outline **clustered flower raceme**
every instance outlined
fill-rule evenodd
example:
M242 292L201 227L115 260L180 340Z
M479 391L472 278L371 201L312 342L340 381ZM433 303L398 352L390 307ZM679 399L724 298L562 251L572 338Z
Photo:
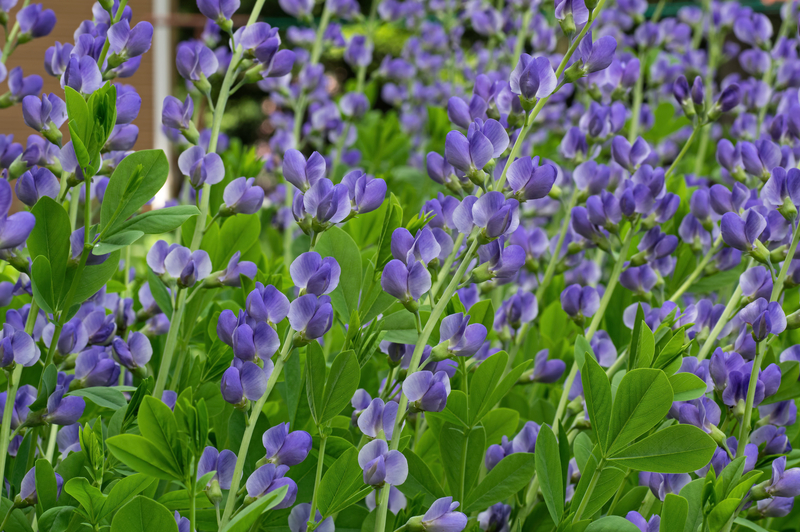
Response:
M625 0L604 8L597 1L513 2L503 5L381 1L360 33L345 39L339 21L364 20L355 1L326 0L317 29L289 28L287 50L277 29L258 21L235 29L239 0L197 0L208 21L200 39L179 43L175 61L188 95L163 101L162 126L182 150L176 166L189 185L182 194L202 208L194 237L203 237L219 221L279 204L274 220L287 244L282 267L245 248L225 255L203 238L183 239L186 246L158 239L145 254L149 276L133 296L129 258L123 288L111 285L58 315L38 309L42 293L24 246L39 220L29 212L12 213L12 191L29 208L45 197L87 208L82 229L73 215L66 260L69 268L101 267L111 254L92 254L91 201L102 203L110 175L133 150L141 99L130 86L114 83L115 118L99 150L100 158L86 166L83 145L61 142L68 107L58 94L41 94L41 78L0 68L9 85L0 107L21 104L25 123L35 131L24 147L0 136L0 257L20 272L14 282L0 282L0 303L7 308L0 343L0 359L6 374L52 361L59 369L39 388L26 384L2 395L3 428L16 430L5 452L15 457L26 436L45 424L61 425L55 440L62 458L79 450L92 460L91 427L79 389L139 384L152 374L153 342L170 354L180 336L177 372L161 399L181 416L207 387L186 398L181 371L220 391L226 414L249 415L239 456L204 432L190 467L191 490L202 477L206 495L227 523L239 499L246 507L282 488L287 491L272 507L287 510L291 532L334 528L334 519L318 502L320 475L350 454L362 471L366 509L377 510L376 527L383 531L386 514L421 508L400 491L420 457L424 432L477 416L469 390L485 368L515 372L508 386L528 384L507 401L525 417L480 450L488 474L519 453L542 454L546 432L583 449L563 465L563 502L576 522L585 508L585 465L593 443L584 430L600 431L578 356L594 360L614 384L643 365L669 377L676 395L662 429L683 425L706 434L717 446L707 464L691 473L639 472L638 483L650 489L639 511L625 517L644 532L658 530L660 515L649 516L653 502L681 492L694 478L715 482L738 458L742 475L771 466L771 478L751 479L731 515L757 519L787 516L800 492L800 470L787 461L797 408L788 381L800 356L780 335L800 326L788 289L800 285L797 263L800 138L798 42L786 21L797 20L796 3L783 8L784 27L774 36L769 18L733 3L711 3L708 12L684 6L675 18L645 21L646 2ZM384 102L397 110L400 131L408 137L410 167L423 168L441 191L410 220L391 221L391 197L376 255L352 257L381 283L380 308L371 313L371 279L356 278L356 309L342 292L352 264L337 261L337 248L313 251L322 234L381 208L395 176L381 162L360 168L359 122L371 111L366 88L376 17L412 30L398 58L388 55L370 75ZM102 83L135 74L154 32L117 1L102 0L75 34L74 44L56 44L46 52L45 71L85 98L105 89ZM389 371L360 381L379 390L358 389L351 399L353 428L318 421L318 470L310 503L294 504L300 489L297 469L314 447L295 403L291 412L264 406L279 378L287 402L296 400L300 366L282 369L303 351L309 407L315 393L311 351L352 348L358 364ZM277 107L265 170L287 182L268 199L254 176L231 174L220 128L226 99L244 84L256 82ZM452 497L429 498L424 515L403 514L410 532L461 532L469 521ZM532 482L526 497L495 502L477 514L478 525L487 532L523 526L539 496ZM35 3L18 11L16 41L7 41L3 60L19 45L50 33L55 15ZM355 90L337 95L319 59L331 48L342 48L344 61L356 74ZM15 493L14 510L39 504L36 469L28 470ZM261 434L266 456L245 466L249 442L263 409L272 426ZM183 363L198 332L213 339L199 369ZM314 19L314 2L280 0L282 10L306 23ZM193 119L205 98L214 115L212 130L199 131ZM311 241L311 252L293 254L293 219ZM720 61L737 57L743 71L716 82ZM349 431L335 446L339 457L331 467L324 443L332 431ZM570 48L557 47L558 33L544 12L551 9ZM234 294L226 304L203 299L218 288ZM453 125L445 136L427 126L445 118ZM175 520L182 532L198 525L176 511ZM717 166L709 167L706 151L715 141ZM2 23L16 1L0 2ZM467 28L474 44L469 53L462 49ZM649 339L657 358L643 362ZM678 398L681 381L695 387ZM129 427L125 421L114 418L114 431ZM163 356L159 378L172 367ZM680 173L694 157L694 173ZM57 498L64 480L55 473ZM544 396L559 408L542 408Z

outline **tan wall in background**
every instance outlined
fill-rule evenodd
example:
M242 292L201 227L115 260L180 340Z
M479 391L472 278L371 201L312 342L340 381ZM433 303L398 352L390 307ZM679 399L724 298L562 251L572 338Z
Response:
M44 69L44 56L46 49L56 41L74 43L73 33L83 20L92 18L91 10L94 0L36 0L48 8L53 9L57 18L56 26L50 35L32 41L17 48L8 60L7 67L8 71L17 66L21 66L25 75L36 74L42 76L44 83L43 92L53 92L63 99L63 91L60 86L59 79L49 76ZM143 100L141 112L134 123L139 127L139 137L136 145L137 149L152 148L154 144L153 133L154 124L153 99L153 68L151 52L147 52L136 75L116 82L134 85ZM13 133L16 141L25 145L27 137L34 132L24 124L20 105L0 110L0 133L5 134ZM151 10L152 0L129 0L128 5L133 9L133 23L151 19ZM22 4L21 0L10 17L9 29L15 20L15 12ZM5 92L8 84L5 82L0 85L0 91ZM62 129L66 135L67 127L66 123Z

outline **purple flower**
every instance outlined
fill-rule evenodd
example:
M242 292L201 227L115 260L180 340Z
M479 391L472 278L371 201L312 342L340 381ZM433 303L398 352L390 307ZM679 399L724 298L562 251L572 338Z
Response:
M225 169L221 158L218 154L214 152L207 154L204 148L198 146L194 146L181 153L178 161L178 165L183 175L189 177L193 187L198 188L202 187L204 184L213 185L222 181L225 176Z
M472 279L478 283L493 279L499 284L509 283L518 273L524 264L526 259L524 250L520 246L510 245L504 248L505 238L500 238L478 248L480 266L472 271Z
M555 91L558 82L549 59L545 57L538 57L534 58L523 52L509 79L510 88L513 94L519 95L528 102L549 96Z
M197 281L201 281L207 277L211 272L212 268L211 261L207 252L203 250L198 250L193 252L187 248L179 246L170 250L163 262L167 274L172 278L177 279L179 287L187 288L193 286Z
M641 294L645 294L651 291L658 281L657 275L650 265L646 264L638 267L630 267L620 274L620 284L629 290Z
M151 344L145 335L139 332L132 332L126 341L119 337L115 338L112 343L112 347L114 355L121 365L132 371L145 367L152 357L153 351Z
M292 184L302 192L306 192L314 185L325 177L327 171L325 159L317 152L312 153L308 160L298 151L294 149L290 149L284 154L283 167L283 174L285 179Z
M558 359L548 360L549 353L549 349L544 349L535 354L534 365L528 379L533 382L552 383L558 381L564 373L567 364L562 360Z
M771 175L760 191L760 198L768 205L778 210L788 220L792 220L796 217L797 209L797 205L800 205L800 169L791 167L788 171L778 165L772 169Z
M221 394L228 403L238 406L245 406L247 400L258 401L266 393L268 379L274 367L271 361L267 360L263 369L253 362L244 361L236 356L231 366L223 373L221 381Z
M10 93L10 98L11 102L21 102L25 96L31 95L38 96L42 89L43 81L39 75L24 76L21 67L16 67L8 73L8 85Z
M449 120L458 126L464 129L468 129L471 123L476 119L487 120L486 111L488 107L486 101L481 97L477 95L473 95L468 104L461 98L456 96L449 98L447 106L447 112Z
M290 267L290 274L295 284L300 290L301 295L306 294L311 294L318 296L331 293L338 286L341 269L335 258L331 257L322 258L317 252L308 252L300 255L293 261Z
M458 502L453 502L453 497L444 497L435 501L421 519L421 524L427 532L461 532L466 528L468 520L466 515L460 512L455 511L459 504Z
M120 367L113 359L103 346L94 346L79 353L75 362L75 379L72 386L85 388L97 386L112 386L119 382Z
M56 22L56 17L53 9L43 9L42 4L32 4L23 8L18 12L16 18L20 28L19 44L25 43L32 39L49 35L54 27Z
M659 532L660 524L660 515L654 515L650 517L649 521L644 518L638 511L629 511L626 516L626 520L637 526L641 532Z
M769 140L763 139L755 143L745 142L738 143L741 148L741 154L743 169L749 174L765 181L771 176L772 169L780 165L782 156L781 151L779 146Z
M289 432L289 423L281 423L267 430L262 437L262 442L266 450L266 460L271 463L277 466L291 466L299 464L304 461L311 449L312 445L312 439L309 433L302 431Z
M767 423L786 426L794 425L797 417L797 406L792 400L786 400L759 407L759 412L762 420Z
M452 356L473 356L483 344L487 335L486 327L480 323L470 324L470 316L462 313L456 313L445 317L440 324L440 346L434 349L434 355L441 358Z
M786 456L782 456L772 461L772 477L764 489L769 496L778 497L795 497L800 495L800 468L793 468L786 471L786 464L787 460Z
M792 449L787 436L785 427L777 427L769 424L758 428L752 432L750 439L751 443L762 449L761 454L766 455L776 455L790 452ZM773 405L768 405L764 407L759 407L759 413L764 408L768 408Z
M578 46L578 52L582 61L581 70L584 75L606 69L612 62L617 47L617 43L613 36L607 35L602 37L593 43L592 40L592 32L590 31L581 41Z
M389 450L387 442L381 439L377 439L368 443L359 451L358 462L362 469L364 482L369 485L381 487L387 484L396 486L404 483L408 475L408 466L406 458L401 452L394 450Z
M738 215L750 196L750 190L744 185L738 182L734 184L732 191L722 185L714 185L710 188L709 197L710 205L715 212L720 215L730 212L734 213Z
M399 260L408 265L412 265L416 261L420 261L425 264L429 264L434 260L438 258L441 252L441 247L433 232L427 226L417 231L416 236L412 236L408 229L401 227L394 230L391 239L391 251L394 258Z
M303 503L297 505L292 509L288 519L288 523L290 532L307 532L308 528L308 523L311 512L311 503ZM321 512L317 508L315 516L315 520L316 526L315 531L326 532L335 532L335 528L333 516L326 518L323 522Z
M490 119L484 122L479 119L470 124L467 136L458 131L452 131L447 134L445 144L445 156L449 164L468 175L476 176L491 160L500 157L509 145L509 138L504 128L496 120Z
M758 342L763 340L770 334L778 335L785 330L787 324L785 314L779 302L769 302L763 298L759 298L746 306L740 311L738 316L742 321L751 325L753 330L753 338Z
M398 404L392 400L385 404L381 398L375 398L364 408L358 418L357 423L359 428L363 434L371 438L378 438L382 430L387 439L391 440L397 413Z
M595 287L587 286L582 287L578 284L573 284L563 290L560 297L562 309L571 317L581 319L585 317L592 317L599 308L600 301L600 297Z
M197 0L197 5L200 12L212 21L224 28L230 29L230 20L233 15L240 6L240 0Z
M13 363L17 363L27 367L33 366L39 361L40 355L40 351L33 339L23 330L15 328L6 322L0 334L0 366L7 367Z
M31 170L24 173L19 177L15 186L15 191L18 199L32 208L41 197L46 196L54 199L58 195L60 186L58 180L55 176L49 169L42 167L35 167Z
M547 196L551 191L557 176L557 171L554 165L550 164L544 164L539 167L539 157L531 158L523 157L514 161L509 168L507 176L509 185L516 195L515 197L520 201L541 199Z
M233 348L234 355L243 361L254 361L257 355L266 363L281 345L276 331L270 325L263 321L257 321L250 319L244 311L240 310L238 319L230 309L226 309L220 314L217 325L217 334L220 340Z
M440 412L445 409L447 398L450 393L450 381L447 373L443 371L439 371L435 374L429 371L417 371L406 378L402 386L403 392L409 400L409 408L413 411Z
M138 126L131 124L115 125L103 149L114 152L124 152L132 149L138 138L139 130Z
M382 204L385 198L387 187L386 182L382 179L377 179L370 175L366 174L360 170L353 170L345 175L341 181L348 189L352 212L359 214L363 214L374 211Z
M64 356L82 351L86 346L88 342L88 333L82 321L78 318L74 318L64 324L57 342L57 351ZM49 347L53 337L55 328L53 323L48 323L45 327L42 333L42 338L46 346Z
M792 511L794 502L794 497L776 497L757 501L757 509L758 515L765 518L780 517L785 517Z
M147 22L141 22L132 28L127 20L123 19L110 27L108 31L109 50L112 54L109 58L109 65L115 67L132 58L140 56L147 52L151 47L153 35L153 27L151 23Z
M299 297L291 303L288 316L292 330L296 331L295 342L304 345L322 336L331 329L333 318L333 311L329 295L318 297L312 294L307 294Z
M253 472L247 480L245 484L248 496L252 499L256 499L280 488L287 486L288 491L284 499L273 508L275 509L282 509L291 507L294 503L297 495L297 485L292 479L284 477L289 468L284 465L276 466L273 464L266 464Z
M14 400L13 409L12 407L10 426L14 430L27 420L30 413L30 405L33 404L37 397L37 391L32 385L22 385L18 390ZM7 391L0 393L0 406L5 407L7 399ZM2 421L2 412L0 412L0 421Z
M207 485L210 486L213 482L217 482L220 488L225 490L230 489L236 462L236 455L231 451L226 449L220 452L214 447L206 446L198 462L197 469L197 477L198 479L213 471L214 475L209 481Z
M326 177L316 182L307 192L295 195L293 207L293 214L301 225L310 225L310 229L316 232L323 232L332 225L345 221L351 214L351 203L347 186L342 183L335 185Z
M407 307L415 307L417 300L431 288L431 276L423 263L416 260L407 265L404 261L393 259L384 268L381 278L381 286L383 291L396 298Z
M761 13L749 12L751 13L741 13L737 16L733 26L734 33L741 42L752 45L756 47L769 47L770 41L773 31L772 24L767 16Z
M83 398L74 396L64 397L65 390L61 387L57 387L55 391L49 397L47 403L47 410L43 420L49 423L62 426L70 425L76 423L82 415L85 408L85 402Z
M636 171L648 158L651 152L651 148L644 139L638 137L632 146L623 136L617 136L612 140L611 149L611 154L614 161L631 172Z
M648 473L648 478L647 482L652 492L658 499L663 501L668 493L678 494L684 486L690 482L691 478L688 474L672 474Z
M102 86L103 82L101 73L95 60L89 56L84 56L80 57L72 56L64 72L61 77L61 86L63 88L68 86L80 93L86 95L90 94L97 90Z
M202 43L198 41L182 42L178 47L176 55L176 63L179 74L185 79L199 84L202 88L210 87L206 78L212 75L218 70L219 62L217 56L207 47Z
M741 217L737 214L733 212L727 212L722 217L720 226L722 238L727 245L735 249L742 251L750 252L756 249L758 239L761 234L767 227L767 223L763 216L754 209L748 209Z
M255 288L247 297L246 306L248 316L258 321L262 321L272 325L276 325L286 317L290 308L290 304L287 297L273 286L269 285L265 286L257 281Z
M241 251L236 251L231 258L226 268L217 278L217 282L224 286L241 287L241 275L253 280L258 272L257 266L253 262L247 261L240 261Z
M44 66L45 70L50 76L59 77L63 74L67 67L73 49L73 45L68 43L62 45L60 42L56 41L55 45L47 49L45 56Z
M225 188L223 194L224 206L219 210L227 215L242 214L255 214L261 209L264 199L264 189L255 184L255 178L239 177L230 182Z
M314 5L314 0L279 0L280 7L288 14L300 19L304 19L311 15Z
M519 201L512 199L506 199L503 193L498 191L491 191L479 198L472 196L467 196L453 212L453 222L461 233L469 235L475 227L481 228L480 235L481 240L485 243L514 232L519 225Z
M368 98L363 93L355 92L347 92L339 101L339 107L343 116L353 119L358 119L364 116L369 109L370 104Z
M66 458L70 452L77 452L81 450L79 435L81 428L80 424L72 424L74 425L65 426L58 430L56 439L58 446L59 453L62 455L62 458Z
M22 105L23 117L27 125L33 129L44 134L48 139L52 139L54 143L59 144L61 137L57 131L67 119L66 105L59 97L52 93L39 97L32 95L25 96L22 101Z
M194 103L190 94L183 103L178 99L172 96L165 97L162 109L162 123L164 126L178 130L185 134L189 133L196 141L198 133L192 122L192 118L194 109Z
M711 434L714 427L720 423L721 411L717 403L706 397L702 397L699 399L682 403L678 403L678 418L681 423L686 424L691 424L703 430L707 433Z
M367 67L372 62L373 46L372 42L362 35L354 35L348 43L344 53L344 59L352 68Z
M38 503L38 495L36 489L36 475L35 466L24 475L20 488L19 499L25 503L18 506L35 505ZM55 478L57 490L56 495L57 500L60 496L62 491L64 481L62 476L55 472Z
M773 287L773 282L772 277L765 267L761 266L757 266L746 270L739 278L743 296L752 301L761 298L769 300Z
M501 502L498 502L483 512L478 514L478 522L481 529L486 532L508 532L509 528L508 520L512 511L512 507Z
M494 317L494 326L495 330L502 330L503 326L507 325L515 330L519 329L522 325L532 322L538 315L538 303L535 294L529 292L525 292L520 289L508 299L503 302Z

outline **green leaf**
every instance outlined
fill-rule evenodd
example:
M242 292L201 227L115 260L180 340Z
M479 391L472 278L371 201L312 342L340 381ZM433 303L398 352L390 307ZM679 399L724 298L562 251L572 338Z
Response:
M395 229L402 227L403 213L403 209L397 197L392 192L387 200L388 204L377 246L376 263L374 273L374 280L378 281L385 266L393 257L391 251L391 237Z
M65 85L65 100L68 116L71 121L75 121L76 125L76 130L82 138L85 138L86 130L91 120L91 118L86 100L74 89Z
M107 438L106 443L113 455L132 470L163 480L184 480L182 472L174 462L172 458L168 458L149 440L142 436L131 434L123 434Z
M448 422L443 424L439 438L439 448L448 484L453 495L460 500L464 500L464 496L469 490L476 479L482 463L485 449L485 430L480 426L471 430Z
M95 255L101 255L112 252L130 245L139 240L145 234L141 231L125 231L123 232L117 233L104 237L103 241L94 245L92 252Z
M683 532L686 524L689 506L688 501L683 497L670 493L668 493L663 504L661 515L660 532Z
M195 206L189 205L184 205L165 208L151 211L135 216L129 220L116 226L113 234L125 232L141 232L145 234L159 234L172 231L180 226L190 218L199 215L199 211Z
M112 520L111 532L178 532L178 527L173 514L162 505L155 501L144 496L137 496L119 510Z
M685 486L680 491L680 495L688 501L688 513L683 532L696 532L703 519L703 505L702 496L704 479L700 478L692 481Z
M172 300L167 288L158 276L152 270L148 265L147 270L147 281L152 295L162 312L164 312L168 317L172 317L173 309Z
M325 517L335 514L357 501L352 499L364 488L363 477L363 472L358 463L358 452L356 448L350 446L328 469L320 482L318 496L318 504L321 514Z
M647 324L643 322L641 328L639 339L639 343L637 351L637 358L635 362L635 368L649 368L653 361L655 353L655 339L653 333Z
M464 512L469 513L483 510L496 503L502 501L512 496L527 485L535 472L535 459L532 453L514 453L501 460L467 496Z
M38 496L38 500L41 505L43 510L46 511L57 505L57 496L58 492L56 478L52 466L48 460L42 459L38 459L35 465L35 485Z
M77 477L68 481L64 486L65 491L79 502L84 509L91 522L95 523L99 521L98 517L105 503L106 497L99 489L94 486L84 477Z
M687 401L700 398L705 393L707 388L706 383L692 373L677 373L668 378L672 387L674 396L673 401Z
M710 530L723 530L728 522L734 517L742 501L738 499L729 498L722 501L713 508L709 514L707 520Z
M97 293L111 278L117 271L119 267L120 252L116 251L111 253L108 257L102 264L87 266L84 269L78 284L72 303L73 306L78 305ZM76 272L69 268L65 277L65 287L69 286L70 281Z
M477 302L469 309L467 313L470 317L469 324L476 323L483 324L488 332L493 329L494 319L494 309L491 300L483 300Z
M4 497L0 501L0 512L4 516L11 511L9 519L3 532L32 532L32 529L25 514L19 509L12 509L13 503Z
M611 455L610 460L622 466L641 471L647 471L659 473L688 473L704 467L710 461L717 446L713 439L702 430L691 425L673 425L657 432Z
M628 369L632 369L638 357L639 346L640 342L642 325L644 325L644 312L641 304L637 302L637 309L634 322L634 327L632 332L629 351L630 351L628 359Z
M575 439L573 446L573 450L579 470L583 476L585 473L585 468L588 460L592 453L594 445L586 432L580 432Z
M307 346L306 361L306 390L308 402L312 417L315 423L319 425L324 407L324 396L326 369L326 364L322 349L317 342L313 342Z
M495 404L488 404L492 394L503 376L508 360L508 356L505 352L501 351L488 358L479 365L475 371L470 381L469 393L469 410L471 417L470 421L473 425L479 421L481 416L490 410Z
M771 532L757 524L752 522L745 518L738 517L734 519L734 524L744 527L755 532Z
M211 258L216 269L223 269L227 264L233 255L238 251L244 254L252 247L257 244L261 228L260 220L258 214L248 215L239 214L228 218L223 224L219 234L219 244L215 256ZM346 267L341 265L343 269Z
M587 518L593 515L601 509L607 501L611 499L618 490L625 478L625 473L620 469L611 465L606 465L600 472L595 486L591 493L588 500L582 516ZM580 501L587 495L588 487L598 466L599 449L596 445L594 451L589 457L585 465L585 469L581 474L581 479L575 489L573 500Z
M609 429L609 438L605 451L605 455L613 455L661 421L671 407L673 398L672 389L668 379L662 370L650 369L634 369L626 374L620 383L615 397Z
M483 405L476 419L482 419L494 406L498 404L517 383L520 377L534 361L530 359L520 363L509 372L499 383L489 397L489 399L483 402Z
M592 357L586 357L581 376L587 410L591 421L591 425L594 430L602 450L606 451L612 408L612 400L611 387L606 373Z
M43 513L38 521L39 526L39 530L53 532L61 532L67 530L74 513L78 509L73 506L59 506L46 511ZM6 532L13 532L17 530L10 525ZM23 515L20 511L18 515ZM28 529L30 530L30 525Z
M263 496L240 512L224 527L219 532L248 532L252 526L261 515L281 502L285 498L289 486L284 486Z
M564 510L565 490L562 475L559 445L555 435L549 425L543 425L536 440L537 451L535 455L535 467L538 480L542 490L543 499L552 518L554 523L559 524Z
M585 528L584 532L641 532L638 527L628 520L618 516L606 516L589 524L588 528Z
M116 389L104 387L92 387L72 391L67 394L71 396L79 396L90 400L100 407L108 408L113 410L117 410L127 406L127 401L123 393Z
M406 481L397 488L409 497L413 497L419 494L423 494L424 502L427 506L438 499L446 496L446 494L436 479L426 463L410 449L404 449L403 454L406 458L408 465L408 476Z
M147 396L143 400L139 410L138 421L140 432L143 436L157 446L168 457L172 457L173 463L178 470L182 470L182 452L181 443L178 437L178 431L176 419L172 410L162 401L151 396Z
M165 154L162 150L141 150L130 154L121 161L110 177L101 208L100 219L100 231L108 235L115 234L128 218L138 212L165 184L169 174L169 163Z
M361 283L362 283L361 252L351 236L338 227L332 227L321 235L315 247L315 251L323 257L334 256L341 268L341 273L338 287L330 294L334 308L345 319L350 316L351 312L358 309Z
M574 359L579 368L585 367L584 366L587 353L591 358L595 358L590 344L583 335L578 335L575 341L574 350Z
M31 281L33 297L39 306L47 313L54 313L58 306L58 297L55 292L51 266L46 256L40 255L33 260L31 267Z
M99 515L99 519L103 519L124 505L135 496L149 487L156 480L144 474L135 474L122 479L113 486Z
M488 412L481 420L481 424L484 428L486 432L486 445L500 444L502 436L509 436L515 434L519 420L519 412L509 408L496 408Z
M360 366L354 352L351 350L340 352L334 361L326 381L322 401L322 410L320 416L320 423L324 424L331 420L347 406L358 387L360 379Z
M53 286L60 289L63 282L68 259L70 255L70 221L68 213L60 204L47 196L43 196L30 211L36 217L36 222L27 241L30 257L34 260L41 255L49 261Z

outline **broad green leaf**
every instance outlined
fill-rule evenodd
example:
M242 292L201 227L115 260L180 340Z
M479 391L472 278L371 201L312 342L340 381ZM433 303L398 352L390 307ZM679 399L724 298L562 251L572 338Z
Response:
M132 470L163 480L175 480L184 481L183 473L174 462L170 455L169 459L160 451L158 447L149 440L142 436L131 434L122 434L107 439L106 443L113 455Z
M103 241L94 245L92 252L95 255L101 255L121 249L134 243L140 239L145 234L141 231L125 231L123 232L117 233L104 237Z
M67 530L70 522L74 515L77 508L73 506L59 506L46 511L42 514L38 521L39 529L43 531L58 532ZM9 527L6 532L13 532L19 529ZM19 511L17 515L23 515ZM28 530L31 530L29 525Z
M51 266L46 256L40 255L33 260L31 267L31 281L33 296L39 307L48 313L54 313L58 306L58 297L54 285Z
M641 532L638 527L626 519L618 516L606 516L589 524L587 528L584 529L584 532Z
M620 383L615 397L609 429L608 443L605 449L605 455L613 455L661 421L672 405L673 395L669 381L663 371L652 369L634 369L626 374Z
M628 370L632 369L638 357L639 347L641 335L641 330L644 323L644 312L641 304L637 303L637 310L635 316L634 325L631 337L628 361Z
M713 439L702 430L691 425L673 425L657 432L611 455L610 460L622 466L637 470L661 473L685 473L694 471L703 467L710 461L717 446Z
M395 229L402 227L403 215L403 208L394 193L390 193L388 200L388 207L384 218L380 236L378 241L374 275L374 280L379 281L382 272L387 263L392 260L391 245L391 237Z
M224 527L219 532L248 532L252 526L261 515L281 502L285 497L289 486L284 486L263 496L240 512Z
M494 319L494 309L491 300L486 300L478 301L468 310L467 314L470 315L470 323L476 323L483 324L488 332L493 329Z
M172 513L156 501L140 495L136 497L122 507L113 518L111 525L111 532L178 532L178 526Z
M114 388L102 387L92 387L90 388L78 389L68 393L68 395L83 397L93 402L98 406L115 410L122 408L127 406L127 401L122 392Z
M119 228L133 215L137 213L152 198L156 195L166 182L169 172L169 163L163 150L139 150L125 157L116 168L110 177L101 208L100 219L100 231L108 235L117 234Z
M147 272L148 285L152 295L162 312L164 312L168 317L172 317L173 309L172 300L167 288L158 276L154 272L148 265Z
M637 358L635 362L635 368L648 368L652 365L655 354L655 339L653 333L647 324L643 322L641 328L639 339L639 343L637 351Z
M488 358L479 365L470 380L469 395L469 402L470 422L473 424L480 420L480 416L489 410L494 404L486 405L502 377L506 367L508 359L507 353L501 351Z
M602 450L606 450L612 409L612 400L611 387L606 373L592 357L586 357L581 377L588 414L599 443Z
M27 245L31 258L35 261L36 257L43 256L48 260L50 266L52 283L56 289L60 289L63 282L67 263L70 255L70 221L68 213L60 204L47 196L43 196L30 211L36 217L36 222L27 241Z
M509 408L497 408L490 410L480 421L486 432L486 442L487 446L501 443L502 436L511 436L516 433L519 420L519 412Z
M317 342L313 342L307 346L306 359L306 390L308 402L312 417L317 424L320 424L321 415L324 408L324 394L326 370L326 362L321 348Z
M406 458L408 465L408 476L404 484L398 486L398 489L410 497L413 497L419 494L423 495L425 504L429 505L436 500L446 496L446 494L426 463L410 449L406 449L402 452Z
M120 252L116 251L111 253L108 257L102 264L87 266L84 269L77 287L74 298L72 302L73 306L78 305L97 293L111 278L119 269ZM73 269L68 268L65 278L65 287L67 287L75 273Z
M588 460L592 453L594 445L586 432L580 432L573 442L573 450L579 470L583 476L585 473L585 467Z
M692 481L685 486L680 491L680 495L688 501L688 507L687 518L682 532L696 532L702 521L703 517L703 508L702 495L704 479L700 478Z
M46 511L56 506L58 492L56 478L52 466L48 460L42 459L38 459L35 465L35 482L38 500L41 505L43 510Z
M88 105L83 96L71 87L65 85L65 100L68 116L71 121L75 121L76 131L80 134L81 138L85 138L87 128L91 122L91 118Z
M606 464L600 472L594 488L591 492L581 518L589 518L601 509L614 495L618 490L625 478L625 472L612 465ZM600 450L596 446L586 463L585 469L581 475L581 479L575 489L573 500L580 501L587 495L588 488L597 469Z
M471 430L448 422L443 424L439 438L439 448L449 488L448 492L463 500L464 494L469 492L471 485L475 480L482 464L485 448L485 432L482 427L477 427Z
M20 509L12 509L13 503L8 499L4 497L0 501L0 512L4 516L11 512L3 532L33 532L25 513Z
M535 472L535 459L532 453L513 453L500 461L467 496L464 512L469 513L481 511L498 502L502 501L512 496L526 486L530 481Z
M361 253L351 236L338 227L332 227L321 235L314 249L323 257L334 256L341 268L341 274L338 287L330 294L334 308L346 319L350 316L351 312L358 309L361 283L362 283Z
M700 398L705 394L707 387L705 382L691 373L677 373L668 378L672 387L674 396L673 401L687 401Z
M707 518L708 525L710 530L723 530L728 522L733 519L742 501L738 499L729 498L722 501L712 509Z
M95 523L99 520L99 516L105 503L106 497L98 488L94 486L85 478L81 477L70 479L64 486L64 490L81 504L90 520Z
M564 510L565 489L562 476L559 444L551 428L547 425L543 425L536 440L535 467L545 504L554 522L559 523Z
M99 518L103 519L121 507L134 497L149 487L154 481L156 480L142 473L129 476L122 479L114 485L108 495L102 510L99 514Z
M588 354L590 358L595 358L593 351L590 344L583 335L578 335L575 341L574 350L574 359L579 368L583 368L585 363L586 355Z
M139 410L138 421L140 433L147 439L156 445L167 457L171 456L173 463L179 471L182 467L182 452L175 415L171 409L162 401L151 396L147 396L143 400Z
M744 527L755 532L771 532L757 524L752 522L745 518L738 517L734 519L734 524Z
M342 411L349 403L359 384L360 378L360 366L353 351L349 350L340 353L336 358L333 363L325 384L322 400L320 419L321 424L327 423Z
M199 214L198 210L195 206L189 205L184 205L165 208L151 211L138 215L123 223L116 226L116 232L112 234L127 232L141 232L145 234L159 234L172 231L180 226L190 218Z
M517 383L520 377L534 361L530 359L522 362L513 368L498 384L489 397L488 401L484 401L481 410L475 419L481 419L490 410L502 400L506 395Z
M243 215L241 214L227 218L221 228L219 235L219 243L215 256L211 258L216 269L224 269L233 255L238 251L243 254L255 244L257 244L261 228L260 220L257 214L251 215ZM341 265L343 270L347 266Z
M324 518L342 510L358 500L352 500L365 487L363 481L363 472L358 463L358 452L356 448L350 447L333 463L322 478L319 486L318 499L318 507Z
M686 524L689 507L688 501L683 497L668 492L662 507L660 528L660 532L683 532Z

